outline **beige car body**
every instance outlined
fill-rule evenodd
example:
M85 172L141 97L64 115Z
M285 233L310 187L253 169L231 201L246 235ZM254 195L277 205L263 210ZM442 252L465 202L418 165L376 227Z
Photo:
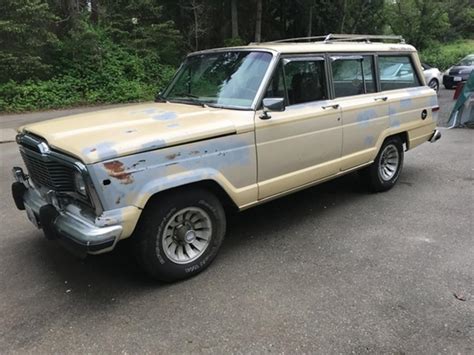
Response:
M61 213L75 218L79 215L87 223L98 228L109 226L121 226L117 241L131 236L141 213L151 196L167 190L191 184L205 183L221 192L240 210L253 206L300 189L338 177L372 163L385 139L390 136L402 134L407 151L431 139L435 130L437 101L436 93L425 84L416 50L411 45L376 43L307 43L289 44L265 43L230 49L266 51L274 56L255 99L252 110L237 110L194 106L175 103L145 103L51 120L21 127L19 132L33 134L45 140L50 149L75 158L87 168L96 202L95 211L86 218L74 204L62 207ZM271 119L262 120L260 105L264 91L281 56L287 54L308 54L348 53L409 53L423 86L333 99L289 106L283 112L270 112ZM42 191L35 191L39 196L47 200ZM420 118L424 109L427 113L425 119ZM115 245L101 252L111 250Z

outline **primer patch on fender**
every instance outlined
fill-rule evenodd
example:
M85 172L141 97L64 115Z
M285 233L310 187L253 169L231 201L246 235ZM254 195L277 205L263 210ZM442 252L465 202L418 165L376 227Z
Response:
M176 113L172 112L164 112L156 115L154 115L151 117L155 120L163 120L163 121L175 119L177 117Z

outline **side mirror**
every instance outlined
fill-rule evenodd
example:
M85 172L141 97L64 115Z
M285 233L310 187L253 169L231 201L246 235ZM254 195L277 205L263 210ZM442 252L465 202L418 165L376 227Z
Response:
M285 110L285 99L283 98L264 98L263 101L263 114L259 117L262 119L268 119L272 117L267 113L270 112L280 112Z

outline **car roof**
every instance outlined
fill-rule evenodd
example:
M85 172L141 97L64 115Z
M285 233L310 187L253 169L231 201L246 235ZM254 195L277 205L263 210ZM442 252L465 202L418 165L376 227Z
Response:
M412 45L400 43L360 42L347 42L340 41L336 42L303 42L305 43L272 42L252 43L246 46L227 47L221 48L210 49L192 53L191 55L216 52L238 50L265 50L282 54L313 53L318 53L363 52L416 52L416 49Z

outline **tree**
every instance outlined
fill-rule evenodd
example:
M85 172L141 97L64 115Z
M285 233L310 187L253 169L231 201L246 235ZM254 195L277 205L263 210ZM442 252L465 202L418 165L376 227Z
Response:
M395 0L395 1L387 3L385 11L385 20L389 25L394 34L402 35L407 41L415 46L419 49L424 49L437 39L443 37L450 27L449 18L443 1L435 0Z
M206 14L208 13L203 0L184 0L180 3L182 8L186 11L191 13L192 20L192 24L189 29L189 33L193 40L193 48L196 52L200 48L199 43L200 38L207 33L207 18Z
M238 15L237 0L231 0L231 12L232 32L232 38L239 38L238 23Z
M38 0L9 0L7 1L2 1L0 24L0 82L4 82L11 79L19 81L31 78L44 78L48 76L52 67L48 64L48 60L52 52L52 48L57 44L57 38L52 30L54 22L57 18L51 11L46 1Z
M261 38L262 20L262 0L257 0L256 17L255 37L255 42L261 42Z

